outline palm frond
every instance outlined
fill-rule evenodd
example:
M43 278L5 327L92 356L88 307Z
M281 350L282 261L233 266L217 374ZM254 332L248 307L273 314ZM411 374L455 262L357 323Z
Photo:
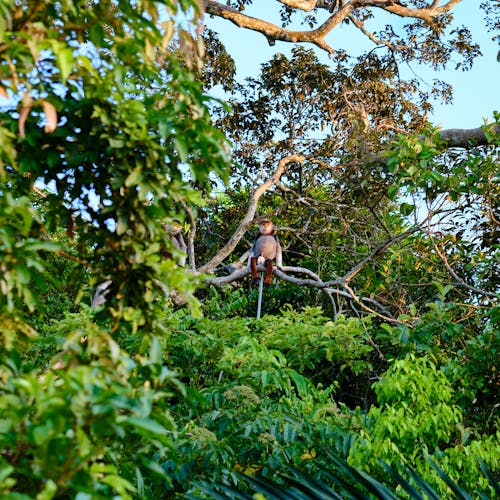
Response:
M271 478L238 474L237 476L251 489L252 493L261 493L269 500L338 500L347 498L354 500L368 500L374 498L382 500L398 500L395 488L401 488L407 493L409 498L415 500L438 500L442 498L429 483L410 467L404 464L394 468L381 460L381 465L389 475L386 485L370 475L350 465L343 459L329 452L327 456L331 464L330 469L316 464L317 476L312 476L290 465L285 466L285 471L276 473L275 478ZM199 500L203 498L218 500L252 500L253 494L245 492L242 487L219 484L211 485L197 484L198 489L206 496L201 497L190 495L184 497L190 500ZM456 500L472 500L473 495L460 486L433 461L430 457L426 455L426 459L453 493ZM482 462L481 470L499 499L500 497L500 486L498 481ZM475 490L474 495L484 500L492 498L489 494Z

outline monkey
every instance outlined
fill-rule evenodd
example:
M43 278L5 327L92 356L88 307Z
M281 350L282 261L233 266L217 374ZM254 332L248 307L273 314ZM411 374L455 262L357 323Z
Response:
M266 270L263 286L269 287L272 279L273 265L273 260L276 259L276 265L279 270L282 266L282 249L278 237L275 233L272 221L268 219L263 219L259 224L259 233L254 242L250 252L249 261L252 277L252 283L256 286L259 282L259 278L257 270L257 264L264 263Z
M187 246L184 240L182 233L182 226L181 222L177 219L172 219L172 223L165 223L163 227L166 233L171 239L174 249L179 251L183 254L177 257L177 263L179 266L184 267L186 263L187 250ZM172 259L173 257L170 252L165 252L164 257Z
M106 297L111 290L112 281L108 279L98 285L91 303L91 308L95 308L100 306L106 303Z

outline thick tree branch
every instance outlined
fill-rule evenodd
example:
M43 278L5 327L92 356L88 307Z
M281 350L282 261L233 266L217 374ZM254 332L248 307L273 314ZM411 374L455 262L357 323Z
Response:
M229 20L239 27L262 33L272 46L276 40L295 43L300 42L308 42L316 45L329 53L333 53L334 49L325 42L325 36L354 12L358 9L377 8L398 16L423 20L427 23L431 22L433 18L437 17L449 11L462 0L449 0L439 7L439 1L435 1L424 7L410 8L395 0L352 0L335 4L331 1L321 0L277 0L281 3L295 9L308 12L314 9L327 10L331 14L322 25L315 29L303 31L297 31L285 29L267 21L247 15L240 11L213 0L204 0L205 11L209 14ZM332 12L332 6L337 7L336 11Z
M273 46L275 41L282 41L295 43L300 42L308 42L316 45L329 53L335 52L323 39L324 34L316 30L308 31L294 31L281 28L270 22L247 15L237 10L212 0L205 0L204 2L206 13L229 20L239 27L249 29L263 34ZM341 22L341 18L337 24Z
M333 293L337 295L353 301L361 307L365 311L378 316L386 321L400 323L387 312L387 308L374 299L366 297L359 298L343 278L323 282L318 275L305 268L285 266L281 269L274 269L273 272L276 278L300 286L309 286L324 290L329 295ZM240 280L251 273L249 266L234 272L229 275L220 277L210 277L205 279L205 283L219 286ZM301 273L310 276L310 278L298 278L289 274L291 272L299 274ZM382 312L378 312L366 304L371 304L378 308ZM261 272L265 272L264 266L260 265L256 268Z
M440 133L440 138L445 142L448 147L468 148L488 144L486 135L482 127L471 129L452 129L442 130ZM500 133L500 124L494 124L493 129L496 133Z
M207 263L199 268L199 272L211 274L235 248L249 227L253 222L257 210L259 198L269 189L277 184L285 171L289 163L302 162L306 158L301 155L291 155L280 160L276 169L272 176L263 183L251 193L248 208L244 217L232 236L223 248Z
M402 17L410 17L422 19L427 22L431 22L433 18L437 17L451 10L456 5L463 0L450 0L440 7L438 2L433 2L430 7L420 8L409 8L399 2L394 1L388 2L379 2L382 3L390 4L383 8L387 11Z

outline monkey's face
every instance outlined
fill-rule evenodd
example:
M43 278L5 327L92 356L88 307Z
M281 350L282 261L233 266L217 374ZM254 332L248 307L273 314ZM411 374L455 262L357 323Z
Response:
M180 232L181 232L182 227L181 225L177 223L170 224L166 223L168 224L164 224L163 229L164 227L165 232L172 235L176 235Z
M260 233L265 235L270 234L272 234L273 230L274 227L272 222L268 221L264 221L259 224L259 229Z

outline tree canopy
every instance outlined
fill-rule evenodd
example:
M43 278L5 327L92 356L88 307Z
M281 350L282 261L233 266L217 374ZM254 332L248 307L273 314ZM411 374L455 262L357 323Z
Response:
M224 2L205 1L204 6L208 14L221 17L230 21L239 27L256 31L266 36L270 44L280 41L295 43L300 42L312 43L331 54L350 49L330 46L325 38L340 24L352 23L362 36L368 37L375 45L387 48L394 56L402 61L414 60L437 67L447 64L453 52L458 51L463 57L463 64L468 67L478 52L478 46L472 42L469 31L465 26L449 32L453 9L461 0L434 1L414 1L406 2L379 0L277 0L274 4L274 9L266 8L266 13L256 17L246 13L256 2L249 0L236 0ZM297 19L299 24L305 27L300 30L292 29ZM407 22L401 25L395 22L396 18L402 18ZM282 25L278 26L273 19L280 18ZM490 2L483 2L483 8L487 9Z

